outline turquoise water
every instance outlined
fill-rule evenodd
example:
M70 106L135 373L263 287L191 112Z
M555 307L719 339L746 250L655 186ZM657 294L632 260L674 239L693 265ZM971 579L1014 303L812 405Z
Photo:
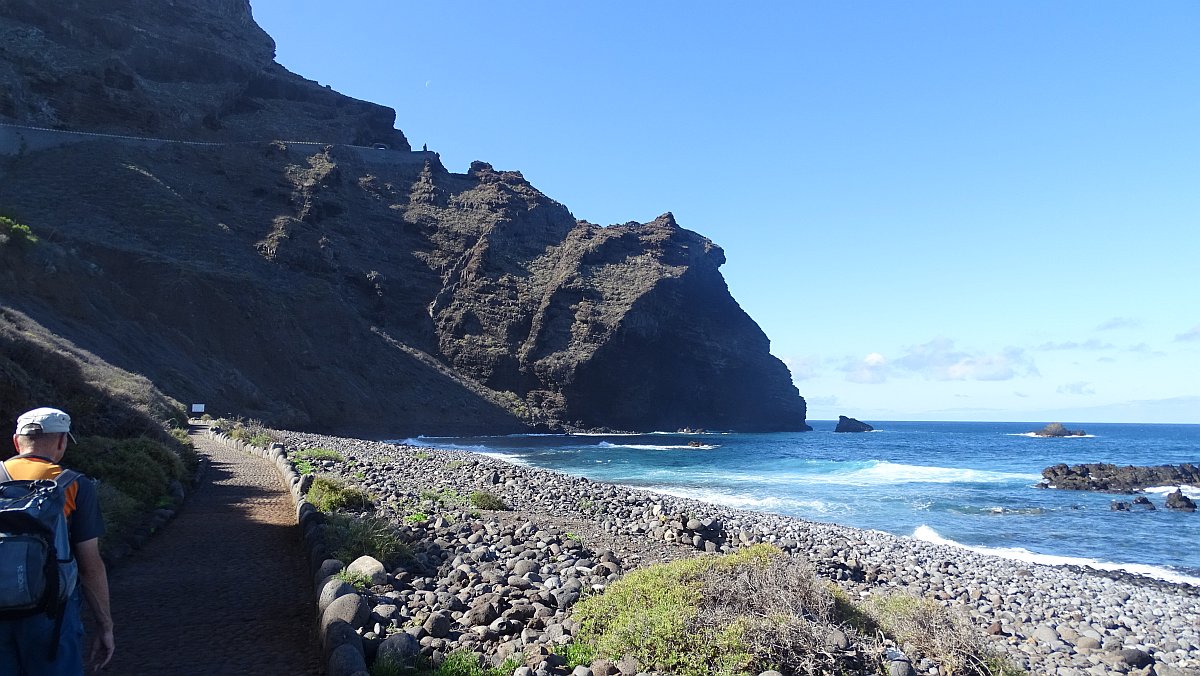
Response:
M410 443L488 453L513 461L571 474L744 508L952 543L1021 559L1052 563L1077 563L1120 568L1200 585L1200 513L1169 512L1162 508L1166 490L1148 492L1159 511L1112 512L1109 507L1113 494L1036 489L1042 468L1057 463L1175 464L1200 461L1200 425L1068 424L1090 434L1081 438L1039 438L1025 435L1044 423L965 423L875 422L876 433L834 434L832 422L810 421L816 431L806 433L722 434L571 435L409 439ZM1200 498L1200 486L1184 492Z

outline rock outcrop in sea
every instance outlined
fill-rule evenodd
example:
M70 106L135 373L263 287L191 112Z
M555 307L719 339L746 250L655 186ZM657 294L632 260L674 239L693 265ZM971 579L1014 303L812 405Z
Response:
M873 426L855 419L844 416L840 416L834 431L838 433L856 433L869 432L874 430Z
M1044 437L1059 437L1082 436L1086 436L1085 430L1070 430L1066 428L1060 423L1055 422L1047 425L1042 429L1032 433L1036 435Z
M371 435L418 433L502 433L552 428L676 429L684 426L751 431L807 430L805 404L763 332L731 296L719 269L726 259L720 247L664 214L650 221L603 227L576 219L566 207L538 191L519 173L476 162L464 173L449 172L435 152L413 151L389 108L350 98L289 72L274 61L274 43L254 22L246 0L167 3L150 0L14 0L0 4L0 212L31 228L39 242L25 247L0 246L0 305L12 307L115 365L144 375L173 398L290 427Z
M1187 485L1200 485L1200 466L1189 463L1176 465L1140 466L1121 466L1105 463L1090 463L1069 466L1061 463L1042 470L1043 482L1039 485L1062 489L1129 493L1153 487Z

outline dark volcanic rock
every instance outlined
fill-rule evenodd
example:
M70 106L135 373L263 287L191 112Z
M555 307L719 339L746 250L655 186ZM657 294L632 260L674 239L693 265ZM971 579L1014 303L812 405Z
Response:
M8 0L0 4L0 121L57 128L219 141L313 140L364 145L382 141L394 149L410 149L402 133L394 129L395 113L389 108L347 97L291 73L274 62L274 41L254 23L248 0L207 0L187 2L161 2L150 0Z
M1113 492L1133 492L1149 487L1200 483L1200 468L1192 464L1149 466L1120 466L1102 463L1069 466L1065 464L1058 464L1043 470L1044 483L1055 488L1077 490L1089 490Z
M1086 436L1085 430L1068 430L1060 423L1050 423L1041 430L1034 432L1037 436L1050 437Z
M271 142L200 146L100 138L18 153L0 165L0 204L42 238L33 248L0 247L0 305L11 306L115 365L143 374L179 401L207 403L209 411L259 417L279 426L366 435L574 428L805 430L805 405L782 362L770 355L768 338L732 298L720 273L723 250L666 214L650 222L602 227L581 221L515 173L476 162L465 175L448 172L433 153L411 153L388 109L351 99L286 72L272 61L272 41L254 24L245 0L168 3L145 0L48 1L12 0L0 6L0 122L212 141L310 139L332 144L317 146ZM391 144L391 152L345 146L376 141Z
M871 425L862 422L856 419L844 416L840 416L834 431L840 433L855 433L868 432L874 429Z
M1166 507L1169 509L1192 512L1196 511L1196 505L1194 501L1182 493L1182 489L1177 489L1176 491L1168 495L1166 501Z

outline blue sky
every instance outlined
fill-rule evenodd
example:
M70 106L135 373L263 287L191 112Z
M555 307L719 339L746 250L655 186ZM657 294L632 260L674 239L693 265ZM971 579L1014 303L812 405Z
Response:
M1200 423L1200 39L1200 2L891 2L417 3L376 1L252 0L256 20L276 39L278 60L291 70L353 96L392 106L411 143L438 151L451 171L464 171L473 159L520 172L581 219L603 224L649 220L665 212L724 247L729 261L723 269L731 291L772 340L772 352L788 364L815 420L847 415L868 420L990 420Z

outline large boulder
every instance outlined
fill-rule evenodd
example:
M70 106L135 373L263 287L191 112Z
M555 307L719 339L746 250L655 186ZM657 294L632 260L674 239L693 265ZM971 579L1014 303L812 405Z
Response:
M873 426L855 419L844 416L840 416L834 431L840 433L856 433L869 432L874 430Z
M1192 512L1196 511L1197 507L1195 502L1183 493L1181 489L1178 489L1167 496L1166 503L1166 508L1174 510Z

